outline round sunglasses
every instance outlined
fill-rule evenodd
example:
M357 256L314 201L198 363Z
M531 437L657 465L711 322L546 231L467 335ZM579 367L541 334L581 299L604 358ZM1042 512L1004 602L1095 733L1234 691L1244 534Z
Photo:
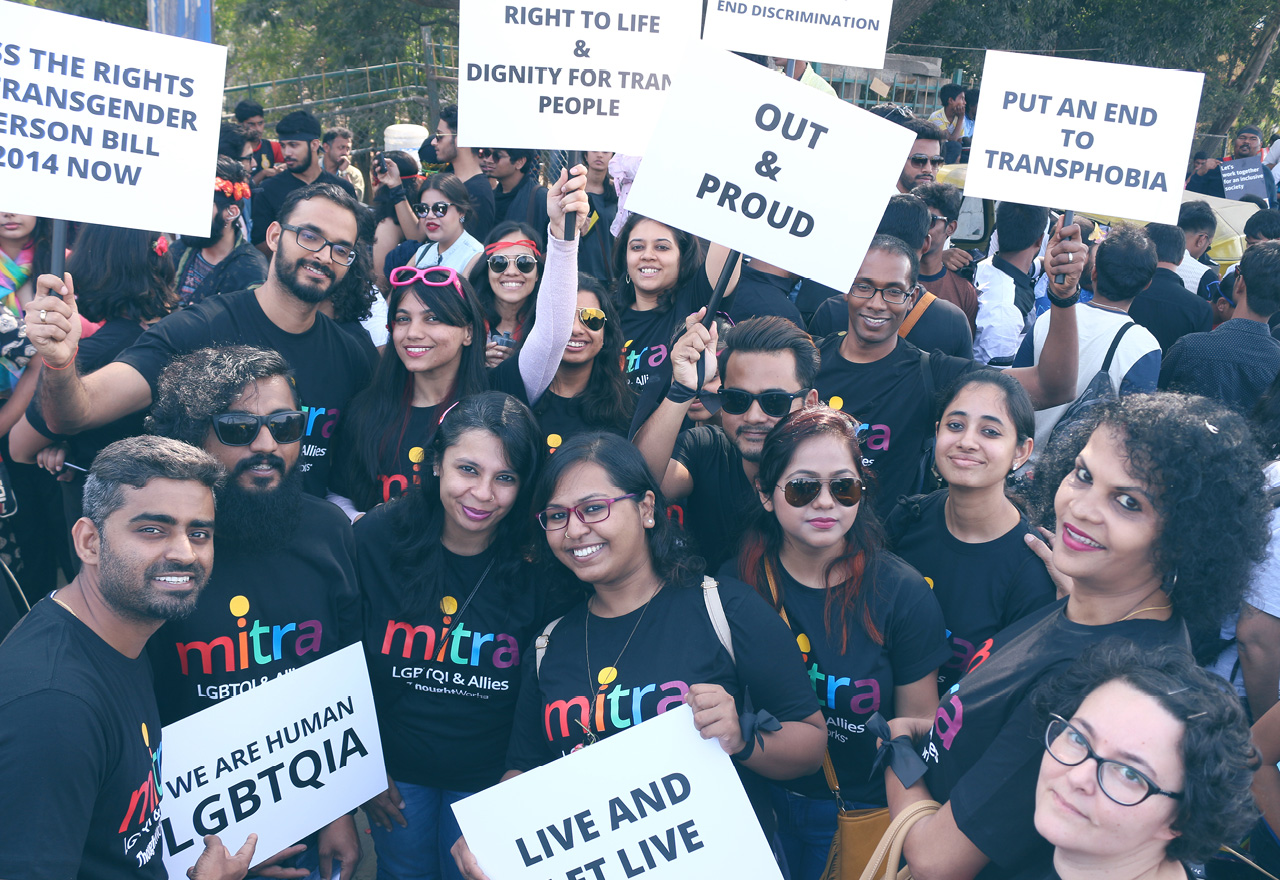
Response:
M261 415L242 413L222 413L211 419L215 436L224 446L246 446L252 444L257 437L263 425L266 425L276 443L287 444L299 441L303 434L306 418L305 413L298 411L284 411Z
M791 507L799 508L809 505L818 497L824 484L828 485L832 498L842 506L851 507L860 502L862 494L862 483L857 477L846 477L825 479L803 478L794 478L783 485L784 498Z
M522 254L511 258L505 255L493 255L488 257L487 262L490 270L496 274L501 274L505 272L512 261L518 271L524 274L531 274L537 267L537 261L533 255Z

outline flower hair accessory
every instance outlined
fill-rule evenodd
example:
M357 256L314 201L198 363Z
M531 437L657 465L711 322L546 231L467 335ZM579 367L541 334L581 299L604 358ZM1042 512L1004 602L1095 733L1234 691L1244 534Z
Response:
M498 250L514 246L523 246L528 248L533 251L534 255L539 258L543 256L535 243L531 240L524 239L512 241L498 241L488 245L484 249L485 256L489 256Z
M158 256L164 256L167 252L169 248L169 241L164 234L160 234L151 247Z
M250 197L251 193L249 185L243 182L233 182L220 178L215 178L215 191L222 193L225 196L235 201L241 201Z

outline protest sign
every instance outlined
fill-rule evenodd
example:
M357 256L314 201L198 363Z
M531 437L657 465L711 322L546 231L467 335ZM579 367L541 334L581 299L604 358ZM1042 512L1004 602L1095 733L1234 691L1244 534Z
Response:
M459 24L459 143L472 147L607 150L642 155L673 78L672 68L690 45L696 48L700 25L700 4L686 0L612 0L589 9L537 7L490 2L462 3Z
M1267 192L1261 157L1253 156L1221 162L1220 167L1225 198L1238 200L1247 195L1254 195L1268 201L1273 194Z
M883 67L893 0L862 0L854 5L845 0L711 0L707 7L703 41L713 47L751 53L877 69Z
M658 120L658 130L680 135L655 139L639 168L627 202L628 210L648 216L836 288L847 291L894 188L915 138L909 130L724 51L692 61L678 73L680 78Z
M216 704L163 729L160 804L165 845L165 864L170 877L183 877L202 852L201 836L216 833L233 852L251 832L259 834L255 860L268 858L385 790L387 781L375 710L362 645L356 644Z
M983 72L981 112L975 128L965 187L965 195L1098 213L1144 221L1175 223L1181 202L1185 161L1194 132L1204 74L988 50Z
M0 15L5 22L0 38L0 184L5 210L46 217L203 236L211 231L212 170L216 159L226 59L225 47L99 22L0 0Z
M574 880L624 880L644 873L646 880L721 877L781 878L778 868L729 757L715 740L701 739L688 706L681 706L634 727L452 805L466 840L485 873L493 880L528 877Z

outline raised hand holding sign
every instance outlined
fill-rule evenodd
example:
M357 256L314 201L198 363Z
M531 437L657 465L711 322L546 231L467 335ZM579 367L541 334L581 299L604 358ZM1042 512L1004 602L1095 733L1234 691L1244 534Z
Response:
M60 281L56 275L45 274L38 277L36 294L26 307L25 316L28 337L39 353L47 367L54 370L66 369L74 360L82 330L78 309L76 304L72 276L67 272Z

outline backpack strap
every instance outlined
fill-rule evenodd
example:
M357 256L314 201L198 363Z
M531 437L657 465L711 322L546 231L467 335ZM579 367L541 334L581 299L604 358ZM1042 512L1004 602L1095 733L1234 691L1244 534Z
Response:
M1100 370L1100 372L1109 373L1113 358L1123 337L1128 330L1135 326L1135 322L1131 320L1121 327L1113 339Z
M428 241L416 250L411 260L411 264L416 268L418 267L419 261L423 259L430 248L436 242Z
M736 666L736 658L729 626L718 589L718 583L714 578L704 575L702 586L706 608L716 635Z
M550 640L550 635L552 631L563 618L561 617L549 622L535 641L535 679L540 671L540 667Z
M898 336L905 339L925 312L933 303L938 298L930 292L925 291L915 306L899 328Z

